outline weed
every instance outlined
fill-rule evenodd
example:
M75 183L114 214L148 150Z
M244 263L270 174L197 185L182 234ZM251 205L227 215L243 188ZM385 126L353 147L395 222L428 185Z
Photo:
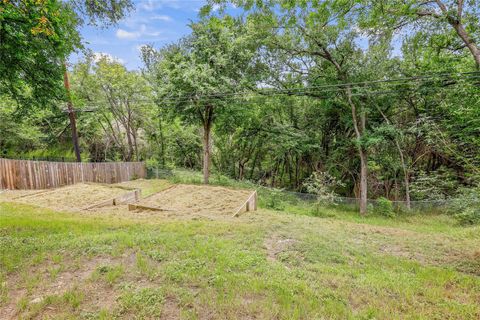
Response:
M121 265L117 265L115 266L102 266L98 267L92 275L92 279L95 280L102 278L103 279L110 285L112 285L117 282L120 277L124 274L124 267Z
M68 291L63 294L62 298L65 303L69 305L72 309L76 309L79 307L81 303L84 299L84 294L81 292L76 288L73 289Z

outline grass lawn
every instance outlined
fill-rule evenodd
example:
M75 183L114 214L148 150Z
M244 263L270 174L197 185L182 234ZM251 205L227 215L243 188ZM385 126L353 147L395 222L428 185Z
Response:
M283 211L260 209L235 218L222 217L218 219L199 217L177 219L154 213L149 215L58 212L0 200L0 319L112 319L429 319L480 319L480 227L461 227L445 215L415 215L393 219L374 217L360 218L355 213L325 208L327 219L291 213L288 207ZM141 181L141 185L151 193L168 185L158 181Z

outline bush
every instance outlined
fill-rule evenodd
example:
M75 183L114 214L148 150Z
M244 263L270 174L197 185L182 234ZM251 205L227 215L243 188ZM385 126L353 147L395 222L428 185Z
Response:
M266 204L265 202L266 207L271 209L278 210L284 210L285 208L285 204L283 200L284 196L281 190L272 190L266 197Z
M462 225L473 225L480 224L480 209L478 208L468 208L462 212L457 214L454 216L457 221Z
M475 188L468 188L462 189L457 197L453 200L449 206L449 211L460 224L465 225L469 225L480 224L480 186Z
M391 218L395 217L395 213L393 207L393 205L391 201L383 197L379 197L377 201L374 211L375 213L380 215L383 216Z
M330 175L326 172L315 172L308 178L307 178L303 184L303 186L307 191L307 192L316 196L317 205L325 205L334 204L334 201L337 196L334 189L343 185L342 183L336 180L336 178Z

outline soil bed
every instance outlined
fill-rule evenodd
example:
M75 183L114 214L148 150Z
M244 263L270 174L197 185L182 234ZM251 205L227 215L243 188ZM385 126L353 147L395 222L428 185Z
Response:
M155 194L142 200L138 204L142 206L154 207L174 213L204 214L223 215L232 215L248 198L253 192L249 190L235 190L222 187L211 186L185 185L180 184Z
M49 191L15 199L15 201L48 208L58 210L78 211L99 202L108 200L128 192L127 190L120 188L94 184L83 184L81 183L60 188Z

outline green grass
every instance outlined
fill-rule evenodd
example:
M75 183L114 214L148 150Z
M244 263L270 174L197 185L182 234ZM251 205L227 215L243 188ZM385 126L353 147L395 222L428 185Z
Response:
M133 215L120 217L56 212L24 205L0 202L0 319L4 311L13 307L15 318L120 319L156 319L160 317L192 319L479 319L480 312L480 227L459 227L450 217L442 215L410 215L391 219L374 216L363 218L352 212L336 207L323 209L322 218L310 216L308 207L287 205L282 212L262 209L254 213L247 213L236 219L201 220L174 220L153 215L148 220L137 218Z

